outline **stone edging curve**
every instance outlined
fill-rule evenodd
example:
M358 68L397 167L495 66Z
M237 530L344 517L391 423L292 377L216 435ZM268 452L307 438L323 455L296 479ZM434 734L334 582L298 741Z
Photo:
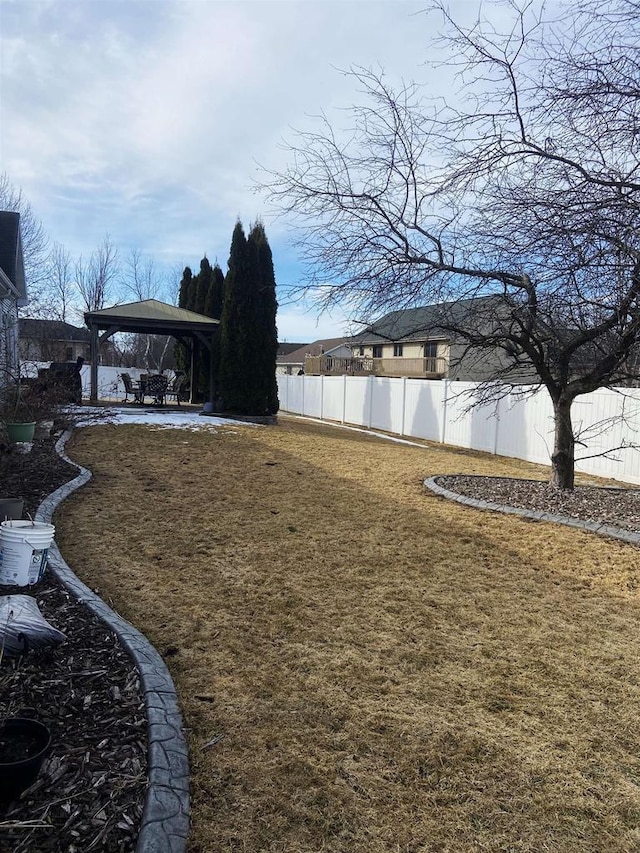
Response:
M423 487L431 491L437 495L470 507L520 516L538 521L551 522L573 527L589 532L617 539L636 545L640 544L640 533L635 533L615 526L577 519L566 516L540 511L529 510L474 498L454 492L441 486L436 481L439 475L428 478L423 481ZM465 477L474 477L481 479L480 475L465 475Z
M188 751L183 729L183 723L172 678L161 656L144 635L113 610L75 575L66 563L54 541L49 551L48 560L49 568L70 593L108 625L134 660L139 671L147 718L148 746L148 785L135 853L184 853L189 829L189 772ZM63 459L79 469L79 475L50 494L38 507L34 520L50 523L54 511L62 501L91 478L91 472L69 459L64 452L64 447L72 432L68 429L56 443L56 450Z

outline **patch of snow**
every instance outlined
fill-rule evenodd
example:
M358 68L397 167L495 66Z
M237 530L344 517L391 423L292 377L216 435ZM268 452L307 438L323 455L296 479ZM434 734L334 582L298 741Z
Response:
M202 416L197 412L192 411L178 412L173 411L109 408L98 408L92 407L91 414L99 416L95 420L91 418L77 422L77 426L82 427L97 425L104 423L117 424L139 424L152 426L158 429L186 429L192 431L208 431L217 432L216 427L225 426L241 426L256 427L256 424L208 415Z

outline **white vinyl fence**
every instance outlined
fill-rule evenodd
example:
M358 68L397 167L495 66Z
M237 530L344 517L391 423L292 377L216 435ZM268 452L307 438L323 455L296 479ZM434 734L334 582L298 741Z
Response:
M312 417L382 430L402 436L418 438L548 465L553 445L553 417L551 401L543 388L525 398L512 394L488 405L468 409L475 383L375 377L323 376L294 376L278 375L280 410ZM640 389L603 389L576 399L572 411L574 427L579 441L585 442L576 448L577 470L587 473L632 483L640 483L640 449L629 445L640 445Z

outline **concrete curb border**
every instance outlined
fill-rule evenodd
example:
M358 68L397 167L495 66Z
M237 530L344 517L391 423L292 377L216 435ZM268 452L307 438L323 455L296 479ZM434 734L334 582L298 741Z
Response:
M72 572L55 544L49 549L48 565L50 569L71 594L85 605L111 628L132 657L139 671L146 710L148 731L148 785L135 853L184 853L189 829L189 770L188 751L174 684L164 661L145 636L108 606ZM72 431L67 430L56 443L56 450L63 459L79 469L79 476L52 492L40 505L34 518L38 521L50 523L54 511L63 500L91 479L91 472L69 459L63 451Z
M436 481L442 474L423 480L423 487L439 496L470 507L520 516L534 520L561 524L604 536L617 539L635 545L640 544L640 533L636 533L613 526L573 518L566 516L538 511L528 510L469 497L452 491L441 486ZM482 475L468 475L463 476L482 479Z

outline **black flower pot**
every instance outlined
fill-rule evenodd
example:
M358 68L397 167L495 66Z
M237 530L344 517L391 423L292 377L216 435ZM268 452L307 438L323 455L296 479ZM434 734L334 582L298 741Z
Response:
M15 798L35 781L49 747L51 739L49 730L45 725L35 720L24 718L8 718L0 728L0 800L7 802Z
M0 522L9 519L20 520L22 516L24 501L20 498L0 497Z

